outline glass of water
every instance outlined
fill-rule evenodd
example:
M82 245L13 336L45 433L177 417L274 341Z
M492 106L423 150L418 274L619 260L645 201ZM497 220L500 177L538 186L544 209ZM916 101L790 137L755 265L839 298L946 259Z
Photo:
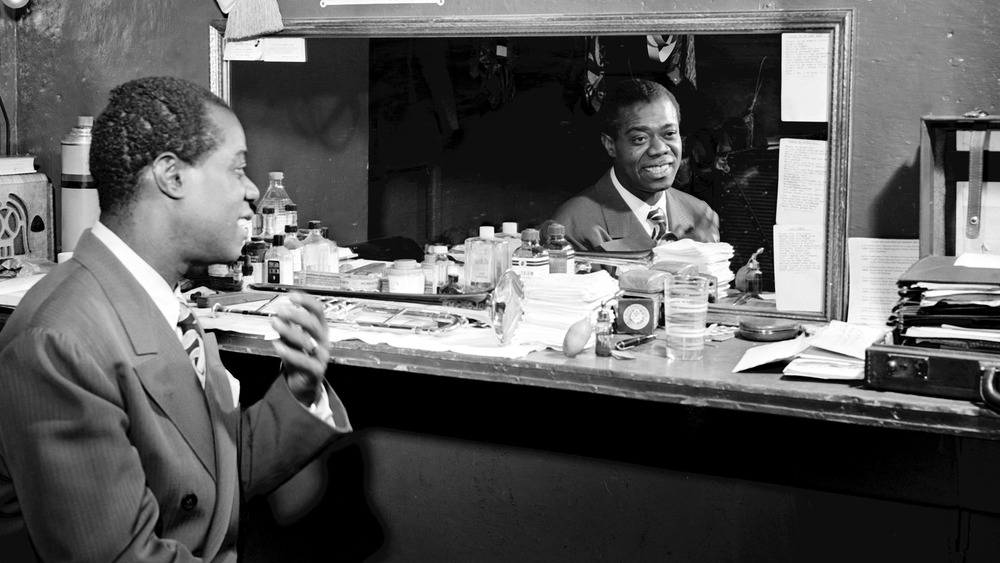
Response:
M667 357L676 360L698 360L702 358L706 333L708 302L708 283L705 278L686 275L666 276L664 288L664 308Z

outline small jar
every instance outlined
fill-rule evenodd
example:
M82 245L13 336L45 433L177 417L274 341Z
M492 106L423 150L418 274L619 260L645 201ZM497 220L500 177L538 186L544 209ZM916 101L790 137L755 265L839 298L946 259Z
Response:
M425 279L424 274L419 263L415 260L411 259L400 259L394 261L392 267L387 269L388 293L399 293L422 294L424 290Z

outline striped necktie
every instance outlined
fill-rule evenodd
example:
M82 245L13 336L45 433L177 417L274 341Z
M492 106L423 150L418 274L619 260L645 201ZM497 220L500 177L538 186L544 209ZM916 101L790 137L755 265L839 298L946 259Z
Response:
M653 207L649 212L646 219L653 224L653 231L651 236L654 241L660 241L666 233L666 219L664 211L659 207Z
M197 329L197 319L193 312L185 303L180 302L179 316L175 332L188 355L195 370L201 386L205 387L205 363L203 339Z

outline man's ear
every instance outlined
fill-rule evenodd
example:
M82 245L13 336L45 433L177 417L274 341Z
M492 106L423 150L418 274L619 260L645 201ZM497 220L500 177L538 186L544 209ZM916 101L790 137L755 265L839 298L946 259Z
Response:
M601 141L605 148L608 155L613 159L614 159L616 155L615 150L615 143L613 138L603 132L601 135Z
M180 199L184 196L185 192L183 177L181 173L184 164L173 152L165 152L156 157L150 166L150 173L154 182L161 193L172 199Z

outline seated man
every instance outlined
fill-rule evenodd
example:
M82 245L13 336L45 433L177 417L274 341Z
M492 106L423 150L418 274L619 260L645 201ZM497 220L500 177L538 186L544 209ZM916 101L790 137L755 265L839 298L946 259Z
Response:
M676 189L671 189L681 161L680 110L675 97L660 84L640 79L623 81L601 105L604 122L601 140L614 165L592 186L562 203L551 220L566 226L566 239L579 251L631 251L651 249L661 241L688 238L703 242L719 242L719 217L704 201Z

